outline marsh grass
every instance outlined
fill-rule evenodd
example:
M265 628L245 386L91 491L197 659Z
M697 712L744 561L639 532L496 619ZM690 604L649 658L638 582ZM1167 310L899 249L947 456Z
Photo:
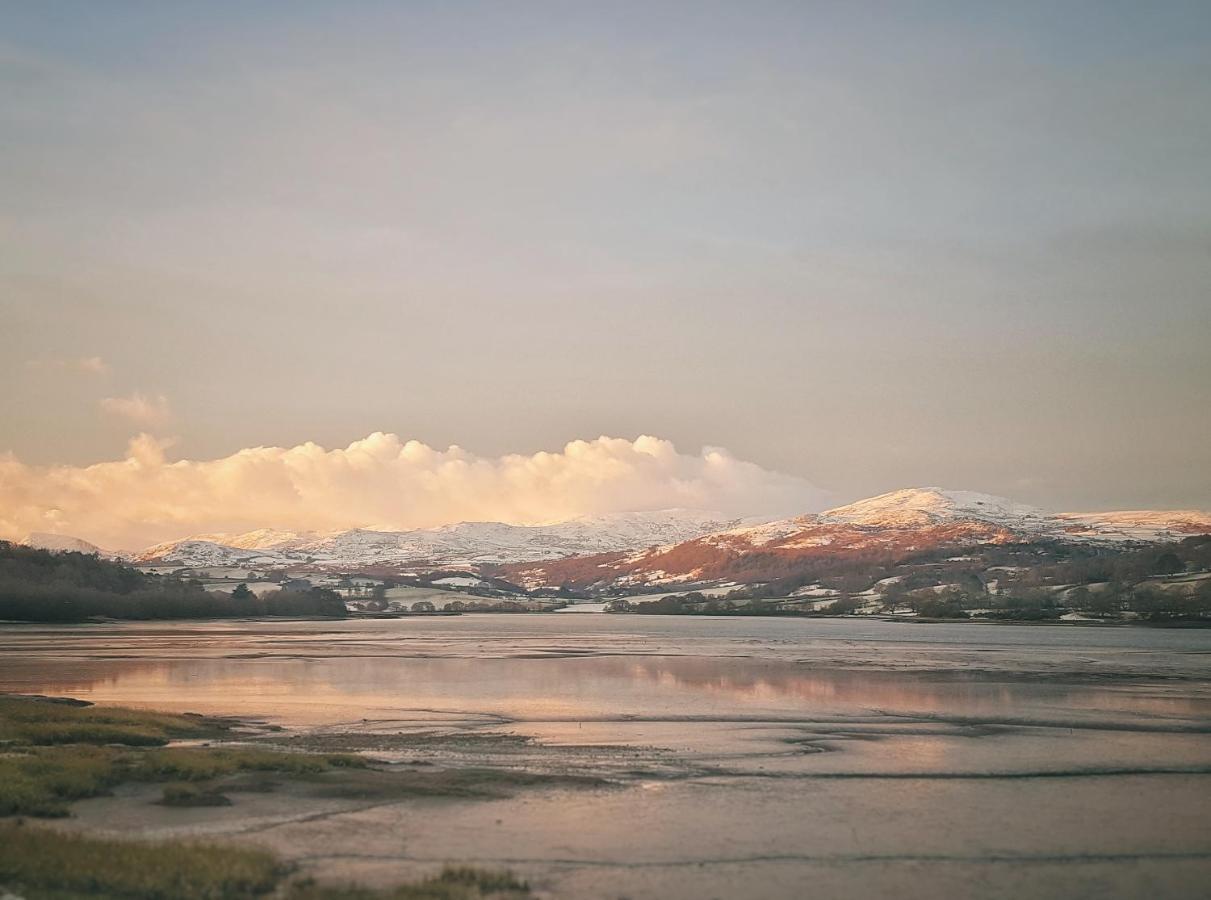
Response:
M226 806L231 805L231 799L215 790L192 784L177 784L164 786L160 802L164 806L187 808Z
M599 779L489 768L465 768L387 771L370 767L366 758L346 753L299 752L260 745L182 746L146 746L141 740L160 742L174 736L229 734L224 724L198 718L64 704L36 698L0 697L0 733L8 736L0 747L0 815L65 816L72 801L106 794L118 784L130 782L171 782L159 802L172 806L224 805L229 801L219 791L272 790L275 784L266 777L273 774L304 784L311 795L327 798L381 800L427 797L475 798L504 796L516 788L548 786L582 787L603 785ZM122 740L108 741L117 732Z
M14 748L0 756L0 815L67 816L70 801L103 795L123 782L202 782L246 772L276 773L291 777L315 776L336 768L346 770L367 765L361 758L334 754L316 755L267 751L256 748L158 748L151 750L78 744L70 746Z
M64 702L47 698L0 696L0 742L33 745L82 744L121 744L131 746L162 746L174 739L219 737L228 735L229 729L223 722L198 716L190 716L117 708L105 708Z
M104 794L121 779L118 763L123 751L107 747L77 745L70 747L39 747L12 749L0 756L0 815L22 814L47 817L68 815L67 804L71 801Z
M529 886L509 872L463 867L449 868L430 878L382 890L318 884L311 880L289 882L290 869L268 851L246 847L186 842L150 842L115 840L55 832L18 822L0 823L0 887L30 900L76 900L106 898L113 900L244 900L270 896L290 900L480 900L484 898L519 898L529 895Z
M165 778L190 781L203 780L244 772L270 772L296 776L314 775L335 768L362 768L368 763L363 758L346 754L309 754L244 747L184 747L154 749L142 753L136 773L140 780L155 780Z
M265 851L235 846L216 846L186 843L152 843L106 840L77 835L56 833L17 823L0 823L0 884L30 900L86 897L131 898L135 900L207 900L225 898L236 900L264 895L275 888L287 871L273 855Z
M217 790L265 791L276 786L269 773L310 785L311 792L334 797L496 797L511 787L587 781L493 769L455 769L398 773L369 768L366 759L346 753L297 752L246 745L206 746L164 746L172 739L231 736L227 724L198 717L96 707L41 698L0 697L0 815L63 816L72 801L107 794L112 787L130 781L167 781L159 802L172 807L226 806L231 800ZM530 893L528 886L507 872L449 868L436 876L384 890L289 881L289 867L267 851L230 844L122 841L47 830L18 820L0 821L0 896L7 890L30 900L81 900L88 897L121 900L240 900L271 895L284 900L479 900L483 898L519 898Z
M198 782L247 772L276 773L294 777L313 776L334 768L351 769L367 765L362 758L345 754L308 754L251 747L161 747L171 738L230 735L226 725L202 718L122 709L104 709L52 701L44 698L0 697L0 815L65 816L71 801L107 794L112 787L124 782Z
M363 757L342 753L295 752L249 745L163 746L172 739L232 736L227 723L195 717L96 707L44 698L0 696L0 815L66 816L72 801L104 794L124 782L166 782L160 803L183 807L228 805L231 801L218 790L273 790L272 773L302 785L313 795L350 798L497 797L516 787L559 784L600 784L599 780L483 768L388 771L370 766ZM290 869L269 852L236 845L112 840L47 830L19 820L0 821L0 895L7 890L30 900L79 900L98 897L121 900L236 900L271 895L282 900L473 900L528 896L528 886L508 872L449 867L437 876L383 890L290 880Z
M267 776L277 775L297 783L311 796L352 800L388 800L415 797L478 798L507 796L513 789L532 787L588 787L608 784L600 779L492 768L427 768L421 771L372 767L364 757L347 753L307 752L244 743L213 746L153 746L174 737L231 736L227 724L195 717L121 709L104 709L37 698L0 696L0 815L68 816L70 802L106 794L118 784L169 782L159 802L171 806L225 805L230 802L220 791L269 791L278 785Z
M376 890L350 886L346 887L321 885L310 882L295 883L286 896L291 900L479 900L483 898L519 898L531 895L528 884L507 871L487 870L470 867L448 867L437 876L383 890Z

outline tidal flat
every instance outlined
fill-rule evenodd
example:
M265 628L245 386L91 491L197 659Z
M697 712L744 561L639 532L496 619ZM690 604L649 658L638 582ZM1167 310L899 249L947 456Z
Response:
M105 795L71 801L68 816L31 825L108 841L202 840L263 852L320 886L357 884L380 891L437 877L450 866L510 873L535 896L616 898L965 897L1201 897L1211 872L1211 631L912 624L888 622L483 615L409 620L0 626L0 691L81 698L101 709L124 707L217 717L237 734L168 734L168 752L209 744L232 753L357 760L306 774L244 769L192 781L225 798L225 803L164 802L165 783L151 778L115 782Z

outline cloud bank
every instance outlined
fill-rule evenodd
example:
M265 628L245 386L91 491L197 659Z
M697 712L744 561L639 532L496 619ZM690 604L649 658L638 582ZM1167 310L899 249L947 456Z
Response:
M644 435L633 441L608 437L571 441L559 451L483 458L456 446L441 450L379 431L342 449L329 450L310 442L287 448L257 446L215 460L168 460L167 444L145 434L132 439L125 459L84 466L27 466L11 454L0 457L0 538L19 539L31 531L70 534L112 549L132 549L201 532L271 528L326 531L358 527L398 530L477 520L537 524L594 514L680 507L720 511L732 515L788 515L819 509L826 503L824 494L801 478L773 472L709 446L696 455L681 453L667 440Z

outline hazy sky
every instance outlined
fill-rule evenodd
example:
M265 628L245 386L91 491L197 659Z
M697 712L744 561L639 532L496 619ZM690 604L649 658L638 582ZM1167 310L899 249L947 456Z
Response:
M697 467L704 445L822 487L841 501L919 483L983 490L1058 509L1211 505L1211 3L402 3L8 2L0 3L0 446L11 453L7 486L37 504L51 465L66 479L86 464L122 458L134 433L176 438L166 458L215 459L255 445L343 447L378 430L439 448L455 442L481 459L559 449L577 437L658 435Z

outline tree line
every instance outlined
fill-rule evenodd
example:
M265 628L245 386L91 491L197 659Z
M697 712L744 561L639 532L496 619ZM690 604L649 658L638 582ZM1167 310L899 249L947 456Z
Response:
M606 611L683 615L836 615L850 613L874 601L886 612L911 611L924 618L968 618L975 609L981 617L1027 621L1057 619L1070 610L1100 618L1118 618L1128 614L1146 621L1190 621L1211 619L1211 578L1197 579L1197 573L1211 572L1211 536L1195 536L1174 543L1140 546L1045 541L1017 544L979 544L960 548L953 546L896 554L877 552L801 561L795 573L735 589L722 596L711 597L692 591L637 604L622 596L608 602ZM811 609L789 602L798 588L817 585L833 592L829 606ZM1180 584L1174 576L1189 576Z
M97 617L134 620L219 618L269 616L345 616L345 604L336 592L320 588L303 591L279 590L259 598L243 584L230 593L206 591L200 582L168 576L148 575L121 563L78 552L51 552L0 541L0 621L78 622Z

